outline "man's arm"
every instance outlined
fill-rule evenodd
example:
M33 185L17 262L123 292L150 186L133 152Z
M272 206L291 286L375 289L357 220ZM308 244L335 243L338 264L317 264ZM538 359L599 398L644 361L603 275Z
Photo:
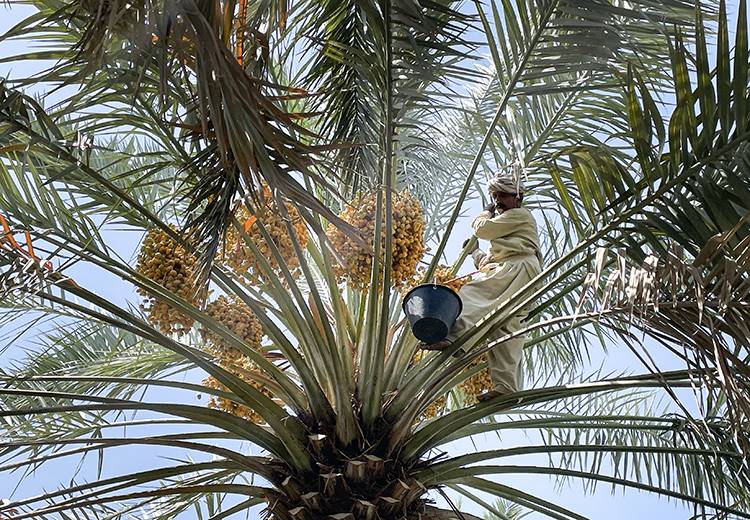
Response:
M488 211L484 211L477 216L472 224L475 236L480 239L488 240L492 240L510 235L521 226L530 224L527 211L519 211L511 209L504 211L493 217Z

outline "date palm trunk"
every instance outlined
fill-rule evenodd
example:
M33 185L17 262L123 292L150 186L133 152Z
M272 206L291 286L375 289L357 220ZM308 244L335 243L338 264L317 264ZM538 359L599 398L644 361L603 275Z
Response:
M429 506L425 508L425 512L421 514L420 519L423 520L483 520L479 517L466 513L461 512L460 514L450 510L445 510Z

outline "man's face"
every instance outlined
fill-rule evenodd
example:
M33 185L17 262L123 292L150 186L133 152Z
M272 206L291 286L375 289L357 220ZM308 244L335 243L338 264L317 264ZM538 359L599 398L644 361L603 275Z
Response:
M502 210L506 210L520 207L520 202L518 198L515 194L499 192L493 192L491 195L498 209Z

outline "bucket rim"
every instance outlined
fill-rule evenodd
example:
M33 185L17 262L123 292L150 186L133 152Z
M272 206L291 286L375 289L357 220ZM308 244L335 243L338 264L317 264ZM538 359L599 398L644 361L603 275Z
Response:
M413 292L420 288L427 287L432 287L444 289L450 293L455 297L459 304L458 315L460 315L463 309L463 304L462 300L457 292L451 288L445 285L432 283L424 283L416 286L411 289L403 296L402 303L402 310L406 311L405 307L406 303L410 296Z

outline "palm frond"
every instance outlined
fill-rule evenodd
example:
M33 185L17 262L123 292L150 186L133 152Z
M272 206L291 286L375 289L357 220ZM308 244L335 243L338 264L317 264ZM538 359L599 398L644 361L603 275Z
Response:
M584 518L571 504L537 496L504 477L529 474L560 483L573 480L592 493L600 485L659 494L717 516L750 517L747 467L748 355L746 262L749 224L746 15L742 7L732 63L724 4L719 5L717 63L708 64L706 18L713 18L714 3L595 0L528 0L477 2L299 2L189 1L131 5L109 0L64 4L37 0L40 12L10 30L6 37L47 38L49 50L26 57L57 59L39 81L79 89L58 103L39 101L3 84L0 94L0 291L4 324L41 315L56 327L27 358L0 372L1 471L24 476L51 463L110 454L113 448L149 446L174 452L175 459L149 468L98 475L0 505L0 516L14 509L23 517L121 518L146 511L160 519L193 513L218 520L262 504L274 519L417 516L444 519L460 515L429 506L429 492L459 495L503 519L537 512L552 518ZM392 285L396 188L419 195L429 219L430 279L470 198L483 197L478 173L521 166L531 188L528 200L542 224L546 269L516 294L487 308L487 317L446 351L419 356ZM349 285L325 231L345 197L362 189L375 190L368 287ZM502 343L526 335L528 389L470 406L456 386L485 368L477 359ZM161 282L125 258L132 254L112 242L123 226L138 233L159 231L183 259L203 255L202 287ZM604 350L630 348L647 373L583 375L594 342ZM161 328L135 306L136 292L186 317L184 329ZM204 304L203 293L235 303L239 314L254 315L251 336ZM98 294L85 274L97 269L123 287L121 299ZM530 307L523 329L488 343L494 327ZM687 369L667 373L651 359L659 347L684 360ZM466 452L462 445L482 434L499 436L501 444ZM253 269L237 268L227 259L233 251L253 256ZM676 108L668 118L661 94L673 87ZM448 393L448 405L427 420L425 411ZM513 447L503 442L510 431L528 435ZM691 413L681 400L691 391L699 406ZM482 62L476 37L486 40L489 64ZM457 273L467 255L463 251L450 270ZM182 286L205 292L186 298ZM206 407L198 395L225 405Z

